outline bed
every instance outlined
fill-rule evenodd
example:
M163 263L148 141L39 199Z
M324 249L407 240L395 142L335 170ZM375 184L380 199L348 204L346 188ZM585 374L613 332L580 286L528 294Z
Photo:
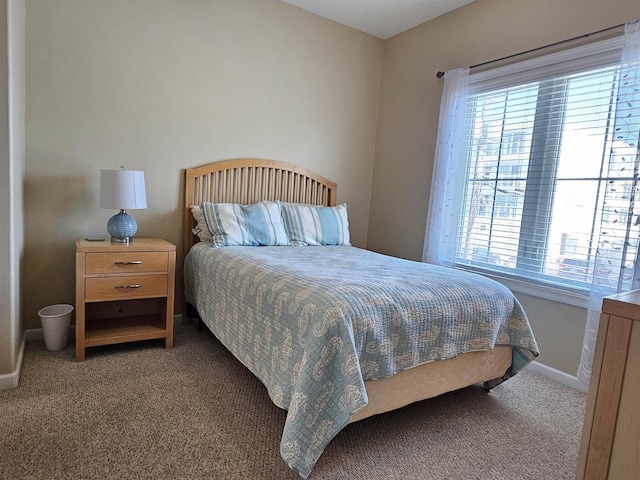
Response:
M186 170L184 211L185 299L212 332L265 386L273 403L288 411L281 443L281 454L287 465L305 479L328 443L346 424L480 382L489 390L514 375L538 355L538 348L524 311L510 291L497 282L467 272L390 257L351 246L347 240L333 245L309 246L229 246L214 248L195 234L203 227L193 215L191 206L226 204L250 205L274 202L283 211L318 207L318 211L338 209L336 184L309 170L278 161L255 159L243 159L218 162Z

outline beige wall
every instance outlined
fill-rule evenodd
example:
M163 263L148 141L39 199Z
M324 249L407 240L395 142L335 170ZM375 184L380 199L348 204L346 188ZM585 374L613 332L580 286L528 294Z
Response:
M435 71L469 65L516 53L640 17L640 4L634 0L479 0L384 42L274 0L30 0L27 5L27 132L25 206L26 249L23 279L26 328L38 328L37 309L50 303L73 302L73 237L105 235L106 220L114 213L98 208L98 170L122 165L146 171L149 209L131 212L139 222L139 234L181 242L181 169L217 160L247 156L278 159L304 165L339 183L339 201L348 203L354 244L406 258L421 258L442 81L435 79ZM518 294L530 317L542 351L541 362L571 374L576 374L584 326L584 309Z
M380 103L368 243L369 249L416 260L421 258L438 121L439 106L443 82L434 76L437 71L484 62L598 30L640 17L640 2L633 0L477 0L472 3L390 39L386 42ZM585 321L583 309L518 294L526 308L541 348L541 362L575 376L579 361Z
M13 387L18 382L20 341L22 333L20 307L21 262L23 250L23 206L22 197L24 162L24 0L0 0L0 389Z
M74 236L106 236L106 222L115 211L101 210L98 204L99 170L125 167L145 170L148 209L129 212L138 220L138 236L159 236L180 245L181 239L181 170L217 160L245 157L277 159L305 166L338 183L338 201L348 203L353 243L366 246L379 91L383 56L383 41L275 0L30 0L27 4L26 36L27 102L27 147L25 195L26 216L25 315L27 328L39 328L37 309L51 303L74 303Z

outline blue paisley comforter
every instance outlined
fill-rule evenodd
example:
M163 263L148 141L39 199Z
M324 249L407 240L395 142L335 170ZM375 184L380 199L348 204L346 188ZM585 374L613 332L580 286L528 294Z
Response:
M513 375L538 355L537 345L522 307L509 290L501 284L481 276L448 268L399 259L348 246L302 247L235 247L213 248L206 242L193 247L185 261L185 295L188 302L196 307L202 320L224 345L262 381L274 403L288 412L281 442L281 454L286 463L303 478L308 475L327 444L350 420L352 414L368 403L364 382L389 376L422 363L449 358L468 351L492 349L496 344L513 346L512 366L503 378L491 382L492 387Z

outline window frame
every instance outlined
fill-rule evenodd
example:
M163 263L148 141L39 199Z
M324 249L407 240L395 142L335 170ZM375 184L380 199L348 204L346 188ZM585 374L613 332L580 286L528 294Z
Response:
M505 88L520 86L529 83L539 82L563 76L621 64L622 37L617 37L586 45L493 69L469 74L469 97ZM590 286L573 285L557 283L543 275L539 278L514 275L495 267L487 268L458 261L456 254L453 267L482 274L500 281L515 291L586 308L589 302ZM521 234L517 262L521 261L520 251L529 247L525 239L533 236ZM463 229L466 201L461 204L459 226ZM545 168L553 168L560 155L556 152L551 163ZM543 168L549 157L542 151L541 155ZM500 207L486 205L486 209L492 212L495 219L495 209ZM466 185L469 180L465 173L463 181ZM501 143L505 143L505 138L501 134ZM513 134L508 141L514 143ZM538 73L544 69L544 76ZM552 199L553 195L547 197Z

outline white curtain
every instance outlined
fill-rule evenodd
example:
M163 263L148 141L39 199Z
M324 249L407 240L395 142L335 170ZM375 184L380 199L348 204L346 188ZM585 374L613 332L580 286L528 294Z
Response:
M456 228L459 218L452 218L460 210L464 185L464 178L466 167L466 144L468 123L466 113L469 77L469 67L446 71L440 110L438 132L430 192L429 209L427 220L422 261L440 265L452 265L455 252Z
M638 180L640 157L638 146L640 139L640 123L638 119L640 112L640 21L626 23L622 55L620 78L618 86L614 131L609 162L609 180L605 194L596 258L581 359L577 376L582 383L589 384L601 308L604 296L617 292L640 287L638 279L640 271L638 232L637 228L640 221L640 195ZM619 221L621 211L626 219L623 223ZM616 215L607 215L613 211ZM629 180L631 170L633 174Z

